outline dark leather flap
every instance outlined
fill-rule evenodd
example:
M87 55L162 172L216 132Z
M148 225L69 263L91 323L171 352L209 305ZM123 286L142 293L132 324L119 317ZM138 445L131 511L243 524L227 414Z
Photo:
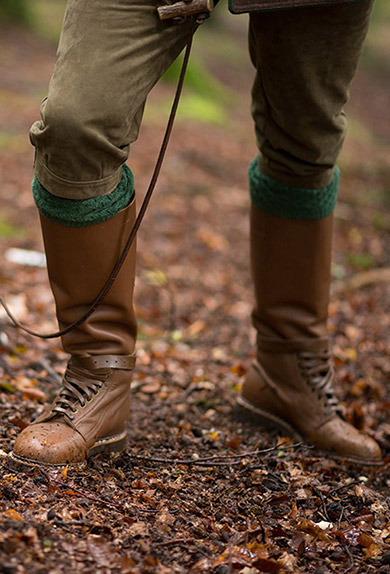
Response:
M348 3L355 0L229 0L229 5L230 11L237 14L247 12L266 11L299 7L310 6L320 6L340 4Z

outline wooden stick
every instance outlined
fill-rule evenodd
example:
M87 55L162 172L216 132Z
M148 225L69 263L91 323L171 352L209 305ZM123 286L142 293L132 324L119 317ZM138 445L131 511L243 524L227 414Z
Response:
M186 1L180 1L173 4L158 7L159 18L163 20L186 17L191 15L205 13L210 13L213 8L213 0L188 0Z

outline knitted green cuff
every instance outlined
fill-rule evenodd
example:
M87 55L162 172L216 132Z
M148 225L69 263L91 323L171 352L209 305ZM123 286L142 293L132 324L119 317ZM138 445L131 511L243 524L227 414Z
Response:
M325 187L320 189L300 188L279 182L261 173L258 167L258 162L256 157L249 166L249 180L250 194L253 205L268 214L276 216L294 219L321 219L331 214L335 208L337 197L339 182L339 169L336 167L332 181Z
M118 186L109 194L82 200L76 200L59 197L52 194L43 187L35 175L32 182L32 191L34 199L39 211L48 219L53 222L68 227L84 227L94 225L106 221L114 216L130 204L134 196L134 180L132 172L125 163L122 168L122 177Z

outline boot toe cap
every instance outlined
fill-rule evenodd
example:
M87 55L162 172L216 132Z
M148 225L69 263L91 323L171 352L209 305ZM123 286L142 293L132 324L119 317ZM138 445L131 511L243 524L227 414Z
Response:
M84 463L87 457L87 450L85 442L81 435L64 423L59 420L32 425L23 430L16 440L12 455L14 459L23 461L27 464L36 465L43 464L55 466L64 466L68 464L77 464Z
M335 454L348 460L367 465L377 465L383 462L381 450L377 442L367 435L362 433L350 424L336 416L323 425L309 437L318 448L335 453Z

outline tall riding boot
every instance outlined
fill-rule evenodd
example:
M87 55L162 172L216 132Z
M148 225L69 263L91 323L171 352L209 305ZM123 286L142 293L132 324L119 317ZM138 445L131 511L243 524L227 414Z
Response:
M241 405L258 415L263 423L268 423L301 440L305 440L326 453L364 464L378 464L382 461L380 450L376 442L360 432L345 420L332 388L333 376L333 367L328 347L327 328L327 319L330 283L332 232L332 215L319 219L291 219L267 214L252 205L251 220L251 262L256 301L253 317L254 325L257 331L257 356L247 375L239 401Z
M25 464L45 464L54 466L73 465L84 465L87 457L101 451L122 450L126 436L126 424L129 416L131 375L135 364L135 355L134 351L137 327L133 306L133 294L135 270L135 245L131 250L114 284L102 303L87 320L62 338L64 350L71 354L60 392L50 407L32 424L22 431L15 443L12 457ZM110 275L129 234L135 219L135 201L114 217L102 223L81 228L67 227L53 223L41 215L41 223L47 259L49 279L56 303L58 321L61 327L68 325L84 314Z

